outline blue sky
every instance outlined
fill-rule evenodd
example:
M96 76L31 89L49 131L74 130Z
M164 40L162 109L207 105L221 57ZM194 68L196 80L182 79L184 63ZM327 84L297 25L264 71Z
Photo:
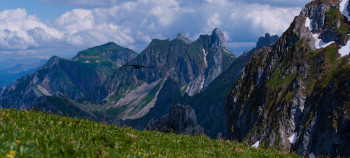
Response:
M45 3L44 1L34 0L4 0L0 2L0 10L11 9L24 8L27 10L28 14L34 14L44 21L48 20L52 20L59 17L62 14L75 8L74 6L63 5L59 5L52 3Z
M273 34L280 34L284 32L295 17L309 0L194 0L76 0L2 0L0 4L0 58L17 57L36 57L47 58L53 55L64 57L73 57L77 51L112 41L122 46L141 52L152 39L176 38L177 33L184 33L192 40L196 40L200 34L210 34L213 29L217 27L224 32L228 47L234 47L252 45L258 38L267 32Z

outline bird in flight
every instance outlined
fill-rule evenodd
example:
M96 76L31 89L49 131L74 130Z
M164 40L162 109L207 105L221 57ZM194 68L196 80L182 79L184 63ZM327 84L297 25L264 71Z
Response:
M134 69L145 68L150 68L150 67L139 65L121 65L124 66L130 66L136 68Z

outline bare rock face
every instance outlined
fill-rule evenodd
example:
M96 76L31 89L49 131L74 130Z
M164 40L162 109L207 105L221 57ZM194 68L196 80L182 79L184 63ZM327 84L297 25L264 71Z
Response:
M225 47L225 40L224 33L220 30L217 28L215 28L212 33L211 37L213 41L213 46Z
M193 109L189 106L185 106L177 104L174 104L170 110L170 112L159 119L155 120L151 120L148 124L147 129L152 130L157 130L166 132L170 132L183 133L187 135L200 135L204 134L204 132L203 128L198 125L197 122L195 113Z
M349 82L350 74L349 56L341 56L338 52L343 46L343 42L349 39L348 31L344 31L339 28L350 29L348 21L340 20L345 18L339 10L339 1L314 1L306 5L306 7L279 39L272 45L257 50L246 67L240 80L234 85L226 103L225 110L224 136L229 139L247 142L253 144L259 141L261 145L294 152L304 156L312 153L318 156L350 156L349 148L350 104L350 86ZM333 42L326 45L320 42ZM310 19L310 26L305 23Z
M305 7L301 12L301 15L305 17L310 17L308 18L313 19L311 23L312 28L311 32L314 33L318 33L322 31L325 24L325 14L328 10L328 8L326 4L324 3L319 3L313 4L313 2L309 4L311 5L306 5L306 9Z

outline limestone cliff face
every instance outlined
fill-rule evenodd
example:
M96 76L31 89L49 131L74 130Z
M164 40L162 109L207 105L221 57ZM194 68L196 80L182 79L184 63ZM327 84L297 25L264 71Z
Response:
M224 33L217 28L213 30L212 35L201 35L196 42L202 46L198 51L203 53L204 61L203 59L204 72L194 79L195 81L188 85L187 91L188 95L192 96L197 93L198 93L207 88L210 83L223 72L229 67L232 62L233 57L232 53L225 48L225 40Z
M347 18L340 9L345 4L341 1L314 1L306 5L300 15L296 17L287 31L273 45L259 49L255 52L251 60L246 67L241 78L234 86L227 100L225 108L225 121L224 136L229 139L247 142L251 144L258 142L264 146L278 148L289 151L294 151L302 156L312 153L316 155L343 156L350 156L349 148L350 106L349 94L350 84L349 45L345 45L349 38L348 34L350 26Z

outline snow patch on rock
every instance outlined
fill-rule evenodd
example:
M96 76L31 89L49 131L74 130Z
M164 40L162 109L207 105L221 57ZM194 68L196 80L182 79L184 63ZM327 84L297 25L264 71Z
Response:
M257 141L256 143L252 145L252 147L257 148L259 147L260 143L260 141Z
M332 44L333 42L334 44L334 41L327 43L323 42L323 40L321 39L319 39L320 34L319 33L315 33L315 34L311 32L313 30L312 23L312 19L310 19L307 17L306 16L305 27L309 28L311 33L312 33L312 37L314 38L315 42L315 48L317 49L324 48Z
M307 156L310 158L316 158L316 156L312 153L311 153Z
M291 144L294 144L296 141L297 137L297 133L296 131L293 135L288 138Z
M341 57L346 56L350 54L350 41L349 39L346 45L339 49L339 53L341 54Z
M333 42L334 44L334 41L327 43L323 42L323 40L321 39L319 39L320 34L312 34L312 35L315 40L315 45L316 49L324 48L332 44Z
M204 57L203 61L204 59L204 64L207 69L208 65L206 58L207 57L207 53L203 47L203 53Z
M312 30L311 20L307 17L306 16L305 27L307 27L311 30L310 31Z
M350 20L349 11L348 12L347 7L349 4L349 0L342 0L340 4L340 8L339 8L343 15L348 18L348 22Z
M205 78L206 77L202 76L202 79L199 89L200 92L202 90L204 86Z

